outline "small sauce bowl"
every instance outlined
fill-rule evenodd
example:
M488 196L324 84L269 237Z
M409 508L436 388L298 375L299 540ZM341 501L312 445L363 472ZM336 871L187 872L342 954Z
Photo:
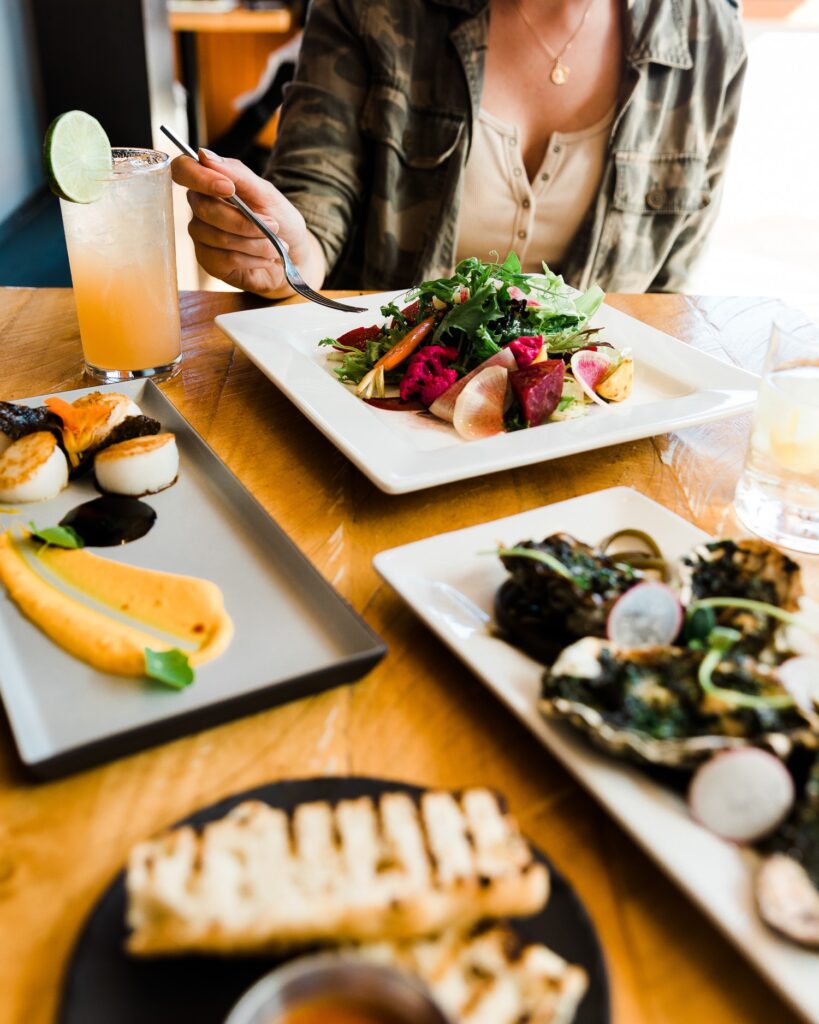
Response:
M290 962L264 976L244 994L225 1020L224 1024L452 1024L420 980L390 967L367 963L335 953L325 953L301 958Z

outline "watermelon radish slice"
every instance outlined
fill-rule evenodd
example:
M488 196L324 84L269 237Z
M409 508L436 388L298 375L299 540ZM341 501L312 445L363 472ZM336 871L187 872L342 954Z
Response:
M528 427L540 426L556 409L562 396L564 377L564 365L562 360L548 360L510 374L509 378L513 393L520 404Z
M795 796L793 779L784 764L772 754L761 749L748 746L721 753L713 757L698 768L690 784L688 796L690 811L695 820L722 838L742 844L759 840L773 831L784 821L793 805Z
M459 435L469 440L487 437L504 431L504 414L506 403L509 372L503 366L493 365L482 370L468 382L459 395L455 405L453 424Z
M453 422L455 404L464 387L479 373L490 366L499 366L511 371L517 370L517 365L514 355L507 347L491 356L477 367L454 383L450 388L436 399L429 408L430 412L442 419Z
M596 394L596 389L609 373L612 367L613 361L604 351L585 349L579 351L572 355L570 363L572 373L583 389L584 393L596 403L605 406L606 402Z
M683 609L674 591L666 585L658 581L646 581L636 585L619 597L610 610L607 622L607 637L613 644L624 647L663 646L672 644L679 633L683 622Z

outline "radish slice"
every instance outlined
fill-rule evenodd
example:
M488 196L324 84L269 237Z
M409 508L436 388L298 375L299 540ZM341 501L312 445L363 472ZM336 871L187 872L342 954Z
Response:
M629 647L668 645L672 643L679 633L683 622L683 609L674 591L666 585L657 581L646 581L633 587L620 596L611 608L607 622L607 635L610 641L618 646Z
M605 378L611 370L612 362L611 358L599 349L595 351L588 349L584 349L573 354L570 363L572 374L578 382L586 395L598 404L605 406L606 402L596 394L596 388Z
M452 422L457 399L466 385L480 372L490 366L500 366L510 371L517 370L517 364L514 354L507 347L490 357L477 367L454 383L451 387L436 399L429 408L430 412L442 419Z
M784 764L771 753L755 747L742 747L716 755L698 768L691 782L688 794L689 808L695 820L722 838L742 844L758 840L774 831L785 820L793 805L795 796L793 779Z
M782 663L776 670L776 676L800 707L808 711L816 711L819 706L819 657L805 655L793 657Z
M503 432L504 428L503 416L506 403L508 380L508 370L499 366L492 366L484 369L478 374L464 387L455 404L453 424L458 434L467 439L475 439L487 437Z

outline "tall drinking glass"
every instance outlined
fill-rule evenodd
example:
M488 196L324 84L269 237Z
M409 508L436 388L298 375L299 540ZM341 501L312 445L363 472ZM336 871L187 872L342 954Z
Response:
M794 336L774 326L762 378L751 440L744 470L737 488L735 505L738 518L748 529L774 543L807 553L819 553L819 332L810 337Z
M160 151L137 149L113 149L113 167L101 197L92 203L81 204L60 200L86 369L93 377L108 383L141 377L168 377L177 370L181 357L180 324L176 272L170 166L170 157Z

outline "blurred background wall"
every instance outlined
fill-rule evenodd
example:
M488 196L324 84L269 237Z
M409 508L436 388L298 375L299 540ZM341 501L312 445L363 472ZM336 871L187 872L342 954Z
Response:
M3 141L3 158L0 162L0 222L4 221L32 197L43 183L40 155L42 136L39 105L40 101L39 77L26 0L1 0L0 5L0 131Z

